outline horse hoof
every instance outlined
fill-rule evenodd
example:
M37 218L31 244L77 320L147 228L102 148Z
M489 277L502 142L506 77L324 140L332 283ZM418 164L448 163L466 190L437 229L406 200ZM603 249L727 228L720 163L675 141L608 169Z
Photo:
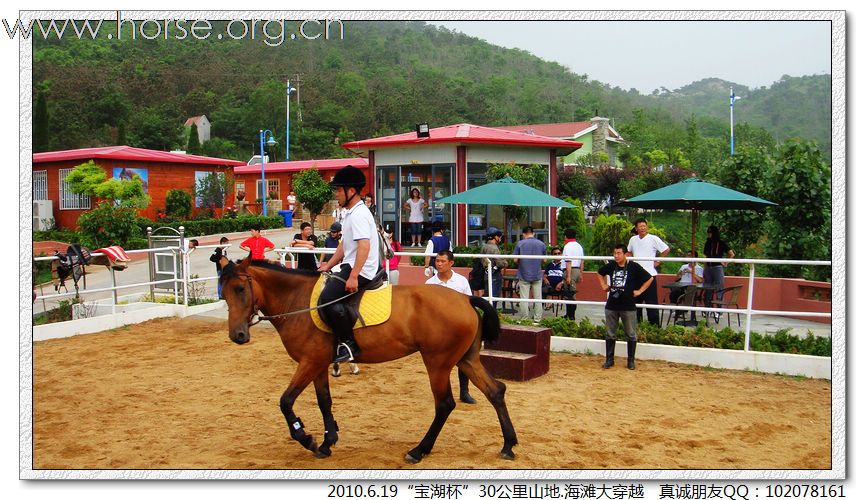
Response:
M319 448L315 454L316 458L322 459L330 457L332 455L332 451L328 448L327 448L323 446Z
M416 464L420 462L420 459L414 457L410 454L406 454L404 458L405 462L408 464Z
M501 451L500 455L502 459L509 460L515 460L515 454L511 451Z

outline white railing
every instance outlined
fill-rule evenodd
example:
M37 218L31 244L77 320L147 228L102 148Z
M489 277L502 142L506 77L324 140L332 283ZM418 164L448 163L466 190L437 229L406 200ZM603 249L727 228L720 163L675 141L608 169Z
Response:
M666 257L643 258L629 257L630 260L642 260L696 263L716 263L723 262L749 265L747 305L744 309L720 308L649 304L638 304L639 308L678 311L687 311L713 313L746 314L744 351L749 351L749 347L752 316L756 314L768 316L790 316L824 318L831 318L831 313L803 311L778 311L754 309L753 304L755 284L755 265L788 265L831 266L831 261L782 260L760 259L741 259ZM114 270L110 268L112 287L36 296L37 300L53 299L82 294L112 291L115 305L117 304L117 290L164 283L174 283L175 304L179 303L182 296L184 305L188 305L188 284L218 279L217 275L195 278L190 278L189 256L196 250L184 251L176 247L163 247L159 248L126 251L128 254L164 252L169 251L173 254L182 253L182 271L179 277L176 268L171 279L157 280L117 286ZM487 276L487 300L491 302L530 303L603 306L606 302L557 299L527 299L512 297L496 297L492 295L492 287L493 275L492 266L487 266L486 270ZM572 256L492 254L460 254L453 254L458 258L472 258L550 260L561 260L610 261L612 256L584 256L574 260ZM280 262L285 265L288 258L291 269L296 267L296 254L334 254L335 248L322 248L310 249L290 247L285 247L273 250L279 255ZM434 253L394 252L398 256L436 258ZM230 248L230 243L221 245L200 245L196 249ZM48 261L58 258L55 256L34 258L35 261ZM386 271L390 271L389 262L385 261ZM182 286L183 292L181 295L178 286ZM93 257L103 255L95 252Z

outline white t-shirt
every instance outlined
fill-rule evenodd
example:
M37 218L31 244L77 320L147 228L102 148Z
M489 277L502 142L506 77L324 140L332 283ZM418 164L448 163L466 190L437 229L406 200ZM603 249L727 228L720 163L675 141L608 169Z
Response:
M636 235L632 236L628 243L627 250L635 257L647 257L654 258L658 253L662 253L669 249L669 246L658 237L648 233L643 239ZM657 271L652 260L637 260L633 260L640 265L652 276L657 276Z
M690 264L686 263L680 267L680 271L682 275L679 281L684 284L689 284L693 283L692 277L691 275ZM703 268L699 264L695 264L695 272L698 277L703 278Z
M377 228L373 216L361 199L352 208L348 210L342 225L343 236L342 240L344 256L340 266L347 264L354 267L358 248L357 240L368 240L370 244L369 253L361 271L360 275L368 279L373 279L378 271L380 259L379 254L379 246L377 240Z
M333 218L334 216L335 222L343 223L347 213L346 209L342 207L337 207L332 213Z
M468 280L463 276L453 271L452 271L451 279L446 282L439 280L440 275L438 274L434 275L426 281L426 284L431 285L438 285L443 286L467 295L473 295Z
M406 201L409 205L410 209L409 223L422 223L424 220L423 210L423 206L424 200L418 197L417 201L410 199Z
M287 196L288 209L292 211L294 211L296 204L296 196L290 195Z
M575 241L571 241L564 245L562 252L562 257L584 257L584 251L581 245ZM579 270L583 259L570 259L562 258L560 266L562 270L566 270L566 262L571 261L572 270Z

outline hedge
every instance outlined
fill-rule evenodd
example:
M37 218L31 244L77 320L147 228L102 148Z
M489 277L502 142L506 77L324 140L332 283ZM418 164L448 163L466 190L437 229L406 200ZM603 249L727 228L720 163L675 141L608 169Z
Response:
M235 218L208 219L202 220L193 220L165 223L156 223L147 219L139 219L138 223L142 236L146 238L146 228L169 227L176 229L183 225L185 236L190 237L248 231L254 225L260 225L261 229L271 229L284 227L284 219L279 216L239 216Z
M707 327L703 321L693 328L688 328L678 325L659 327L647 322L641 322L637 328L638 342L667 345L714 348L736 350L743 350L745 335L743 331L735 331L728 327L721 330L715 330ZM831 356L831 339L827 337L816 337L810 331L805 338L789 334L789 329L783 329L772 335L765 335L754 332L750 334L750 350L754 351L823 356ZM578 338L599 339L605 338L606 326L592 324L588 317L584 317L579 323L565 318L545 318L541 320L541 325L552 329L555 336ZM502 323L519 324L531 324L525 321L515 321L506 316L501 316ZM618 340L625 340L625 333L619 324Z

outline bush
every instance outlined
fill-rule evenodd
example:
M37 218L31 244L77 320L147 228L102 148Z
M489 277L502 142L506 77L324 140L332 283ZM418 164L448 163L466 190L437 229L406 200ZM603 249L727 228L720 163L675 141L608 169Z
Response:
M167 216L171 218L182 219L189 218L192 213L192 198L191 194L183 190L175 189L167 191L166 198L166 205L165 209Z
M148 219L138 220L138 227L142 230L141 234L146 235L146 227L170 227L177 229L183 225L186 237L247 231L254 225L258 224L263 229L269 229L280 228L284 226L284 219L279 216L239 216L234 218L176 221L157 225Z
M133 208L117 206L112 202L102 202L91 211L83 213L78 219L81 244L92 249L116 245L127 248L130 241L135 238L140 238L142 234L137 224L138 219L137 210Z
M576 208L563 208L560 210L557 222L557 232L559 240L564 241L564 231L569 228L575 229L576 233L576 238L579 242L584 240L586 233L585 213L581 202L576 199L564 197L563 200L574 205Z

